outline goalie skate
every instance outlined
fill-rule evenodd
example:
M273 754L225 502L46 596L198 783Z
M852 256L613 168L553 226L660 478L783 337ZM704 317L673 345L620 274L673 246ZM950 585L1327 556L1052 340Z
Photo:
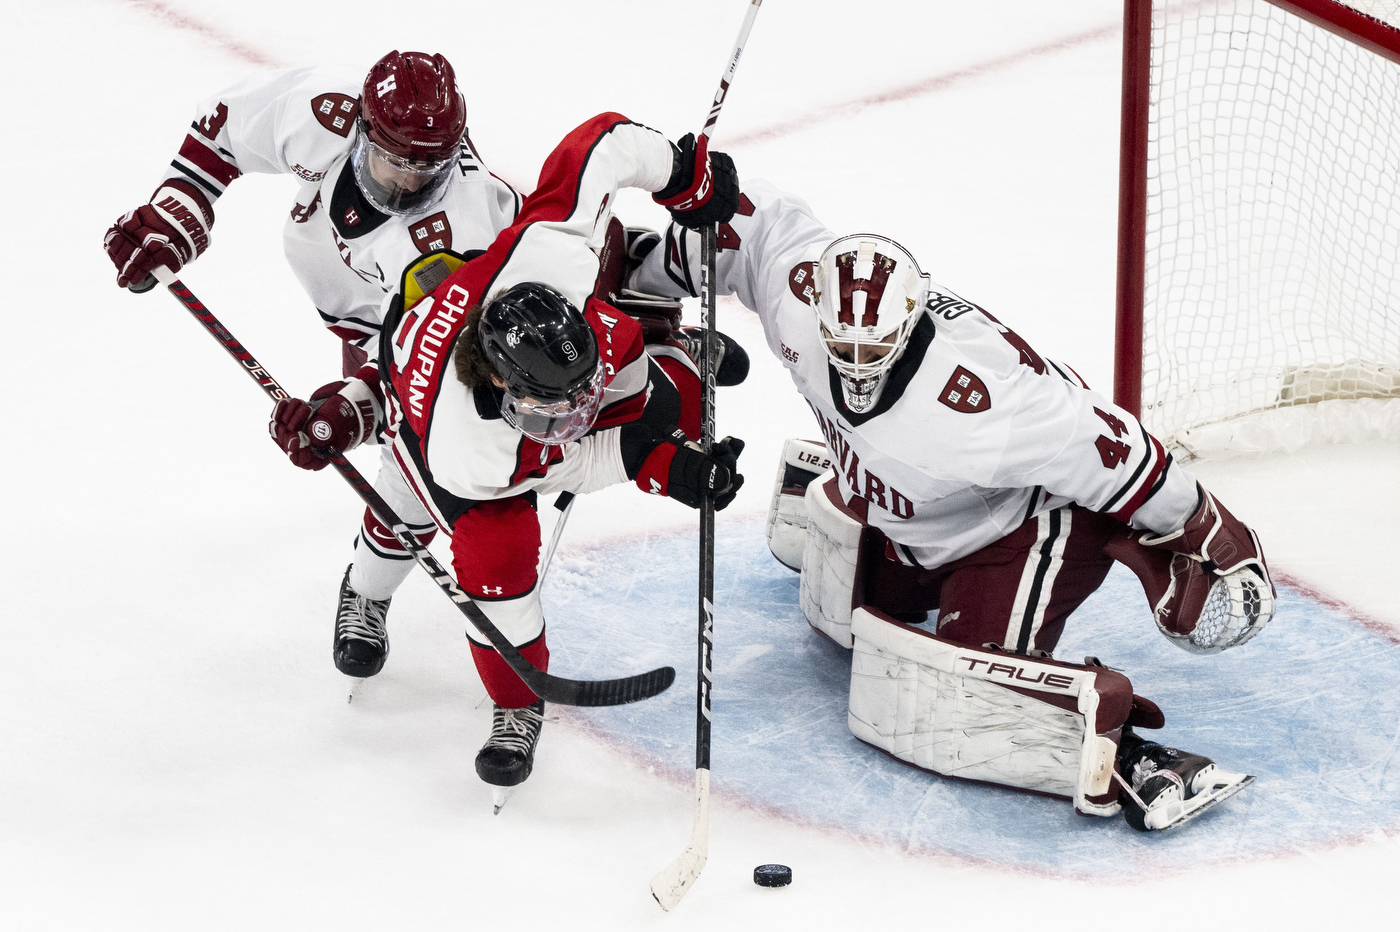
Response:
M1256 778L1251 775L1224 771L1208 758L1143 740L1125 730L1120 766L1128 775L1127 781L1115 772L1114 777L1121 783L1125 791L1120 799L1127 823L1139 831L1162 831L1175 828L1193 819L1242 790Z

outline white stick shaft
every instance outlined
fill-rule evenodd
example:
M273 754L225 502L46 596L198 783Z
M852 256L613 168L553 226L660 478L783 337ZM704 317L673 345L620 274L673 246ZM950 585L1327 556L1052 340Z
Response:
M716 123L734 76L762 0L752 0L747 13L711 106L700 135L708 137L712 136L712 129Z
M571 498L558 518L547 550L542 561L537 585L542 585L550 566L564 529L577 498Z
M668 911L678 904L703 870L708 856L708 809L710 774L709 769L697 769L696 774L696 812L690 843L680 856L654 877L651 882L651 892L661 907Z

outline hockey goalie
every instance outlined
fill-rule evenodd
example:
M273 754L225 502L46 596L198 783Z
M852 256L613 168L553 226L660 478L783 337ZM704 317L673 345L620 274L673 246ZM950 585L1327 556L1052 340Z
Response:
M1115 559L1139 576L1160 633L1188 651L1210 653L1241 645L1259 633L1272 617L1275 592L1258 538L1209 493L1127 412L1087 387L1071 368L1043 357L990 314L930 280L907 251L887 237L867 233L839 238L820 223L803 201L762 182L744 183L738 212L721 233L718 292L734 294L760 317L768 344L811 407L825 442L788 441L774 486L767 536L775 557L801 574L800 606L814 629L853 652L848 725L859 739L903 761L938 774L1070 799L1081 814L1111 817L1120 812L1140 831L1175 828L1239 791L1254 778L1141 736L1166 722L1155 703L1134 694L1128 677L1089 658L1075 664L1052 657L1069 615L1102 583ZM674 225L633 276L636 288L695 292L696 235Z

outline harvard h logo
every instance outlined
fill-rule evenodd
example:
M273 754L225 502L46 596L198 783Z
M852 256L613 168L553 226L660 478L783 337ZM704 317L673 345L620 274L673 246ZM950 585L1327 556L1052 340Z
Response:
M856 252L842 253L836 258L840 301L839 322L849 326L856 325L852 296L857 292L862 292L866 295L859 326L875 326L878 318L878 308L890 275L895 266L895 260L878 253L873 253L873 264L870 279L855 278L854 267L858 257Z

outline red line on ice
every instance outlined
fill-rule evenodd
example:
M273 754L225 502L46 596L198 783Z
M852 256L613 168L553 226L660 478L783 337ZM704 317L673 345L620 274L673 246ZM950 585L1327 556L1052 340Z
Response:
M220 48L249 63L267 67L279 67L283 64L216 27L177 10L168 4L153 0L125 0L130 5L138 8L174 27L191 32Z
M810 128L824 122L853 117L866 107L902 101L945 90L956 84L973 79L1044 56L1058 53L1120 35L1123 26L1120 21L1082 33L994 58L974 65L852 100L827 106L792 119L731 137L721 136L722 148L732 148L771 140Z

